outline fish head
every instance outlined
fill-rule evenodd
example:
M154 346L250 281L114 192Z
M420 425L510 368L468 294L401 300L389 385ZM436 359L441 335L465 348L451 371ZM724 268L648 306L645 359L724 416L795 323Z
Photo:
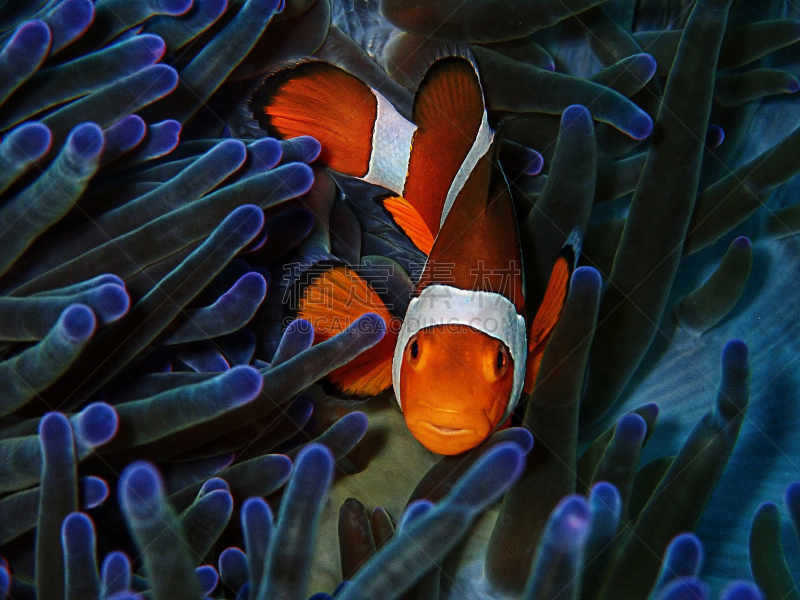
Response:
M445 455L459 454L480 444L500 423L506 413L514 382L514 361L508 347L502 341L472 327L461 324L447 324L428 327L419 330L408 340L403 351L399 394L406 423L415 438L431 451Z

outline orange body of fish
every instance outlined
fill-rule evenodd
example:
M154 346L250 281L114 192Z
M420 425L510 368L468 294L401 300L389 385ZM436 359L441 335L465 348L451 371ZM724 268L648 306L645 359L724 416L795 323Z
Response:
M384 209L428 258L401 326L391 328L379 344L329 375L329 382L339 394L352 398L367 398L392 386L410 431L428 450L451 456L475 447L505 422L524 393L530 393L547 339L560 316L577 254L577 236L571 236L555 265L542 303L529 323L526 319L521 252L513 203L507 180L495 157L498 144L488 122L480 80L473 62L467 55L437 56L418 86L411 121L403 118L387 100L352 74L326 62L310 60L292 64L268 77L249 102L254 117L267 132L283 139L309 134L321 141L321 161L331 169L384 187L393 192L382 199ZM304 290L295 316L309 320L315 328L315 343L327 339L365 312L375 312L391 323L393 318L379 296L352 268L341 265L319 275Z

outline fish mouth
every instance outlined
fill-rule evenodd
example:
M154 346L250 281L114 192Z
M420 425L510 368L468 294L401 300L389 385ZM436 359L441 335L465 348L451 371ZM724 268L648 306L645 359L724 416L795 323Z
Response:
M450 436L470 434L476 434L475 430L470 428L455 428L438 425L425 421L419 421L419 423L435 433Z

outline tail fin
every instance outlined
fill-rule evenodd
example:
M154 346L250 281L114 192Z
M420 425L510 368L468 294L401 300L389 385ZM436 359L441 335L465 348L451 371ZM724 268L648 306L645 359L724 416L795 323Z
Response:
M391 364L399 328L396 317L391 314L377 293L350 267L342 265L318 265L313 272L305 273L298 285L297 294L298 299L296 317L306 319L312 324L315 333L314 344L319 343L328 339L346 328L362 315L370 312L379 314L387 323L387 333L381 341L368 352L363 353L347 364L329 374L326 381L332 395L348 398L366 399L388 389L392 384Z
M551 333L561 316L569 290L570 281L580 253L581 237L579 230L574 228L561 250L552 270L550 279L542 302L536 313L530 328L525 384L523 390L527 394L532 391L546 345Z
M284 139L307 135L315 137L322 145L321 162L335 171L357 177L365 177L369 170L372 147L372 134L377 116L377 98L369 86L353 75L327 62L309 59L288 66L270 75L254 93L249 103L250 108L259 125L271 135Z

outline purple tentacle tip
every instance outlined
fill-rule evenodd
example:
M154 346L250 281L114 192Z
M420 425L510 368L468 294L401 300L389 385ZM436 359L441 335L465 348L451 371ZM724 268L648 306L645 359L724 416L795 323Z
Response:
M631 413L623 416L619 421L615 430L615 437L619 437L627 444L638 446L642 443L647 431L647 426L645 421L639 414Z
M756 585L750 582L742 581L732 582L726 586L720 596L720 600L764 600L764 596Z
M558 539L571 539L577 536L584 536L588 534L591 523L591 510L587 501L583 496L575 495L570 495L563 499L555 509L551 518L555 519L557 530L559 532Z
M0 598L5 598L10 588L11 579L7 568L0 568Z
M141 47L143 51L138 58L144 65L157 63L162 58L166 52L166 43L160 36L152 34L141 34L134 38Z
M85 548L93 544L95 536L94 525L90 517L80 512L76 512L68 515L64 520L62 526L62 542L67 551L71 548L78 549Z
M281 4L285 0L251 0L249 1L257 5L261 12L262 11L267 14L277 12Z
M96 325L96 320L94 314L88 306L81 304L74 304L65 309L61 315L59 322L59 326L61 331L66 338L77 343L85 341L94 333Z
M310 347L314 334L314 330L311 322L305 319L299 318L292 321L286 328L283 335L295 337L299 339L309 340L304 345Z
M22 26L18 28L14 35L8 43L6 48L11 51L12 62L16 63L20 61L24 62L39 62L49 49L52 39L51 32L46 23L40 20L34 20L23 24Z
M125 288L115 284L107 284L99 287L96 292L98 301L95 310L102 324L106 324L117 320L126 314L130 306L130 298Z
M294 469L294 476L301 472L303 477L310 481L320 482L327 481L330 477L332 472L334 460L331 452L326 446L316 443L312 443L302 449L298 454L295 460Z
M312 162L318 158L321 152L321 143L313 137L308 136L304 136L305 141L307 150L306 157L307 162Z
M636 140L642 140L648 137L651 133L654 125L651 117L641 110L637 109L634 115L630 120L628 124L628 129L626 132L631 137Z
M107 594L112 594L126 589L130 586L131 570L131 562L128 556L122 551L111 551L103 561L101 569L103 584Z
M747 344L743 340L734 339L728 341L725 345L722 352L722 359L723 365L727 368L747 369L748 357L749 352Z
M259 302L263 301L265 295L267 291L267 282L265 278L262 274L255 272L249 272L241 277L224 296L233 299L241 295Z
M179 144L182 126L178 121L172 120L168 120L148 125L148 134L141 152L140 160L146 160L162 156L172 151Z
M622 506L622 501L618 490L613 484L601 481L592 486L589 497L591 506L601 506L605 510L617 515L621 512Z
M639 56L642 58L640 58L646 68L644 72L645 80L649 80L655 75L657 68L657 60L651 55L645 53Z
M162 64L155 64L140 72L141 73L147 73L149 79L155 91L157 89L162 96L174 90L177 86L179 79L177 71L172 67Z
M543 168L544 162L543 156L537 151L533 149L528 149L528 163L524 170L524 173L529 176L534 176L539 174Z
M80 26L88 27L94 16L94 3L89 0L66 0L59 5L56 10L64 12L63 20L70 24L73 30Z
M82 35L92 23L95 14L93 1L89 0L66 0L55 8L50 18L53 28L53 52L56 52Z
M785 494L785 502L790 511L794 513L795 512L800 516L800 482L792 482L787 488Z
M363 334L370 334L374 336L379 340L383 338L387 330L387 326L383 318L379 315L375 313L366 313L357 319L357 320L348 328Z
M144 598L141 594L127 590L123 590L105 598L105 600L144 600Z
M240 365L233 368L224 375L225 382L224 384L227 391L227 399L231 407L236 407L247 403L253 400L260 392L263 386L263 378L259 371L252 367L244 365Z
M87 510L95 508L103 503L108 497L110 490L106 481L100 477L88 476L82 479L82 492L83 500L82 507Z
M200 583L200 586L204 594L211 594L217 586L219 580L219 576L215 568L210 565L202 565L195 570L195 573Z
M68 140L68 146L72 154L77 157L84 160L90 160L98 156L103 149L104 141L104 137L102 129L97 125L93 123L84 123L74 128L70 134Z
M142 461L138 461L128 466L122 474L119 485L119 497L124 511L139 520L147 520L158 516L160 509L160 501L163 494L163 486L158 471L152 464Z
M57 450L71 444L73 439L72 428L69 421L66 416L58 412L50 412L43 416L39 425L39 434L42 445L44 449Z
M523 427L512 427L504 430L503 441L507 441L512 442L519 446L523 453L528 454L532 449L534 445L534 439L532 433L527 429Z
M346 427L349 434L353 437L361 438L366 433L368 426L368 417L362 412L358 411L354 411L342 417L338 422L341 425Z
M588 127L592 125L592 118L587 108L577 104L566 107L562 116L562 126L572 126L576 125L581 126Z
M242 525L243 529L248 526L245 524L260 523L272 523L273 519L273 514L268 504L261 498L256 496L246 499L242 506L241 511Z
M707 148L712 149L719 147L724 140L725 136L724 129L718 125L710 124L707 129L705 144Z
M225 163L229 162L236 163L241 166L247 156L247 148L244 143L239 140L233 139L226 139L218 144L212 151L215 155L223 159Z
M11 144L13 152L19 156L20 160L28 161L32 162L41 159L49 150L52 143L52 136L48 127L38 121L21 125L12 131L6 140L6 142Z
M397 529L401 530L420 517L425 514L435 506L434 503L426 499L420 499L414 501L407 505L401 516Z
M228 215L222 225L233 225L237 231L237 234L246 239L251 240L261 231L265 220L263 210L254 205L244 205L237 208Z
M110 126L105 130L106 148L113 149L119 153L123 153L131 149L140 143L146 134L146 125L143 119L137 115L130 115L118 121Z
M685 533L677 536L671 541L667 549L664 561L666 573L670 580L676 577L693 576L698 574L702 566L704 555L702 543L694 534L689 533Z
M251 170L254 172L260 172L269 170L273 168L279 163L282 156L282 148L279 142L273 138L264 138L253 143L248 146L248 150L251 158Z
M502 442L495 445L479 458L466 474L456 485L444 501L465 507L471 511L484 509L488 502L496 500L512 485L518 480L524 469L526 455L520 446L513 442Z
M287 173L283 182L283 185L292 190L294 194L301 195L309 191L314 181L314 177L312 169L306 164L302 163L291 163L286 166Z
M592 267L583 266L577 268L573 273L571 285L576 288L582 289L584 288L599 289L602 283L602 278L599 272Z
M92 447L103 445L112 439L116 434L119 424L119 418L114 408L110 405L103 402L97 402L87 405L76 418L76 434L85 445Z
M203 483L202 487L198 493L198 497L201 497L214 491L222 490L223 491L230 492L230 487L226 481L217 477L212 477Z
M157 11L161 14L165 14L171 16L178 16L183 14L190 10L194 0L160 0L158 3L159 10Z
M673 581L655 595L654 600L706 600L708 597L708 589L703 583L693 578L681 578Z
M741 250L748 250L752 249L752 243L750 239L744 236L741 236L734 239L731 245Z

